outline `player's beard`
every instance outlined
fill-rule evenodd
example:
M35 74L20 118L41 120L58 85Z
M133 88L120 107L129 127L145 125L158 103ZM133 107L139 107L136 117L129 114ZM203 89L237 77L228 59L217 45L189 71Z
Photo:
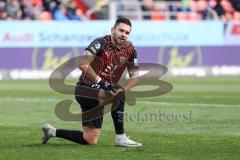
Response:
M117 43L115 44L120 46L123 45L126 41L127 40L123 37L119 36L119 38L115 33L113 36L114 42Z

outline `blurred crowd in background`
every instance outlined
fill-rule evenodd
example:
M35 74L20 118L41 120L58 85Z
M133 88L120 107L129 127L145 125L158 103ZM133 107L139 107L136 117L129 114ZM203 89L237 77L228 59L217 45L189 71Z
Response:
M199 20L220 19L225 21L232 20L240 20L240 0L0 0L0 19L3 20L87 20L110 19L114 8L116 13L117 11L117 16L124 16L133 19L165 20ZM117 5L114 7L113 4Z

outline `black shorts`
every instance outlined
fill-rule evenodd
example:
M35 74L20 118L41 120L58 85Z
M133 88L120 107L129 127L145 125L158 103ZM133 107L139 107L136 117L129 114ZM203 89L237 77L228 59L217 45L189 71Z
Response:
M83 82L78 82L75 88L75 97L78 103L79 103L82 110L82 125L85 126L93 126L97 128L101 128L102 127L103 117L103 107L101 106L97 106L99 105L98 96L100 89L97 88L91 85L89 85Z

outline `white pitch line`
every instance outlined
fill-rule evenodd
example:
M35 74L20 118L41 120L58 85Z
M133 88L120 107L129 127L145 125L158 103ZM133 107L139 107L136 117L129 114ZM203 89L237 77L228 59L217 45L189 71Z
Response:
M202 103L191 103L175 102L161 102L145 101L140 100L136 101L139 102L147 104L162 105L176 105L187 106L202 107L240 107L240 105L232 104L218 104Z
M45 97L41 98L37 98L23 97L1 97L0 99L0 103L2 101L11 101L26 102L38 102L42 101L43 103L43 101L48 102L55 102L60 100L62 99L54 98L43 98Z
M178 99L182 99L183 98L188 99L192 99L198 97L196 98L209 99L240 99L240 96L203 96L189 97L177 95L178 96L172 95L169 97L168 96L162 97L163 99L166 98L171 98L172 100L172 98L176 99L174 98Z
M175 102L170 102L162 101L158 102L143 100L137 100L137 104L139 102L146 104L160 105L164 105L168 106L172 105L181 106L186 106L203 107L240 107L240 103L239 105L233 104L221 104L203 103L193 103ZM44 97L40 98L22 97L1 97L0 99L0 103L2 101L6 101L10 102L14 101L21 102L57 102L62 100L64 99L56 98L46 98ZM66 98L68 99L74 100L74 96L72 99L70 98Z

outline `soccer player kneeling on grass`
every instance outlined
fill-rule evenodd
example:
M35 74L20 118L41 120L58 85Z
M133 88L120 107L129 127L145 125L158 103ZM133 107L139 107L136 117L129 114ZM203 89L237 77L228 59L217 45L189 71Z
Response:
M111 30L111 35L107 35L96 39L85 49L84 55L80 62L79 68L83 71L75 88L75 98L80 105L82 110L82 118L83 132L74 130L57 129L49 124L44 124L42 128L44 135L41 143L46 144L50 138L55 137L61 138L85 145L89 144L93 145L97 144L101 129L103 120L103 110L105 105L112 103L112 108L111 113L115 129L116 137L115 142L117 146L132 147L140 147L142 144L129 139L124 132L123 116L124 112L125 98L125 93L138 83L138 73L139 69L137 61L137 53L131 42L127 41L129 35L131 31L131 22L126 18L118 18ZM117 84L123 73L126 68L127 68L130 78L123 87Z

